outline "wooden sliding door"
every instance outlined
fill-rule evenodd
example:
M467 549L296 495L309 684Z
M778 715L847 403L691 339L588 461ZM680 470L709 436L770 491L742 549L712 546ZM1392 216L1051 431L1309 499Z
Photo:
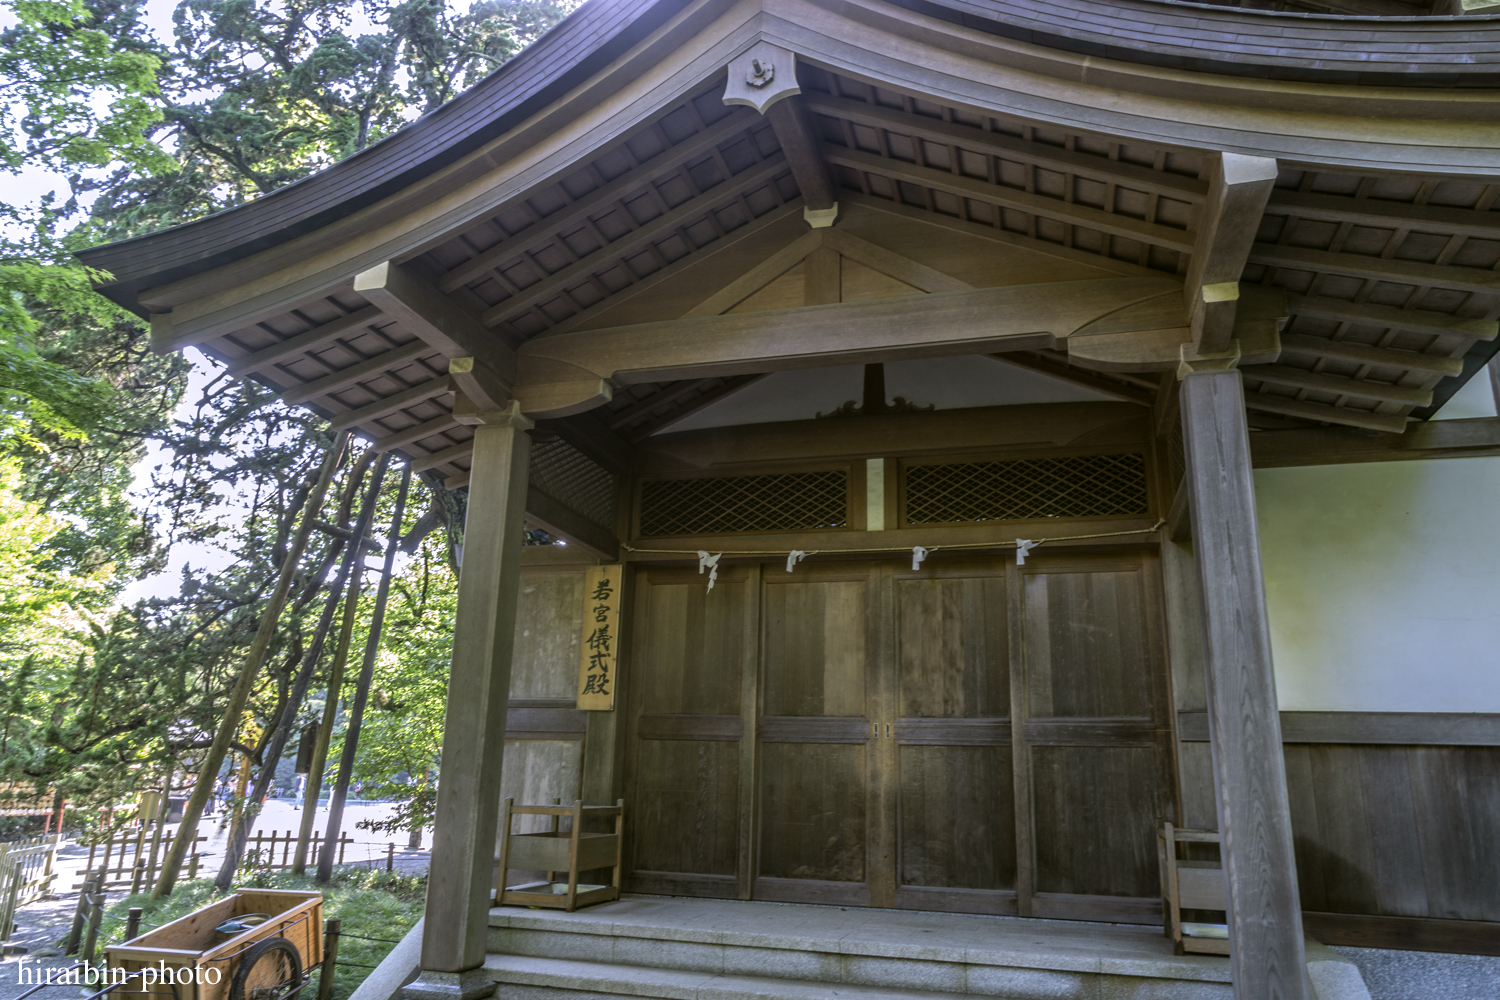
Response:
M748 898L749 836L752 798L745 781L753 762L753 721L747 726L757 659L759 566L722 568L714 591L706 591L704 576L684 568L643 568L635 574L635 631L628 687L632 719L626 789L629 890L727 898Z
M900 819L895 905L905 908L1015 914L1017 866L1005 564L997 559L932 559L918 572L901 566L894 574L899 707L894 729L896 768L890 778Z
M1037 556L1011 575L1021 581L1017 602L1022 633L1011 668L1022 673L1015 690L1024 691L1024 704L1014 716L1021 729L1015 744L1030 791L1031 816L1022 815L1019 833L1029 841L1035 874L1023 888L1022 914L1044 917L1141 922L1161 920L1155 831L1162 820L1176 821L1175 775L1155 560L1140 552L1105 556Z
M1148 552L1105 555L1035 554L1020 568L1008 557L935 556L914 572L908 564L819 560L787 573L781 564L724 567L714 591L691 569L640 569L636 576L636 636L627 684L633 721L628 778L630 889L649 892L1119 921L1159 920L1154 830L1162 819L1176 819L1176 797L1155 560Z
M877 564L799 567L795 574L766 572L763 587L758 779L759 807L756 899L889 906L881 886L885 816L880 790L884 746L871 734L882 699L880 671L870 667L879 661L878 610L874 605L883 571Z

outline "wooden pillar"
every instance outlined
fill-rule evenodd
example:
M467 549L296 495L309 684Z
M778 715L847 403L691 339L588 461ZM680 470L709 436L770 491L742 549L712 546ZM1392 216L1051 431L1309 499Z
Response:
M513 403L509 410L481 414L484 423L476 427L443 742L444 747L428 883L419 977L404 989L408 1000L471 1000L491 994L496 987L482 972L493 886L502 761L518 594L524 507L527 495L530 423Z
M1208 711L1216 802L1229 898L1228 918L1234 991L1237 1000L1309 1000L1303 933L1260 556L1251 463L1240 372L1231 368L1186 373L1180 391L1195 555L1199 574Z

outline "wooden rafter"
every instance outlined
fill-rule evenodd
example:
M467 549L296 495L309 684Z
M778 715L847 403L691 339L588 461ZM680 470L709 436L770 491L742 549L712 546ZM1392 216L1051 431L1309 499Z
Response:
M708 213L726 200L733 201L737 194L715 188L707 196L691 199L642 224L617 240L583 256L573 263L524 288L484 312L482 319L487 326L494 326L543 302L572 284L601 269L605 264L626 256L659 237L672 232L692 220ZM738 186L769 180L779 171L786 168L784 155L777 152L722 183Z
M295 358L350 332L370 327L381 315L379 308L372 305L356 311L233 361L227 366L226 373L231 376L238 377L262 371L276 364Z
M747 130L754 120L741 113L734 113L699 132L576 199L554 213L542 217L521 232L479 253L472 259L452 268L438 281L438 287L445 292L455 291L501 264L541 238L558 236L639 188L649 185L679 170L685 162ZM514 200L516 204L534 196L533 190Z
M1067 149L1059 148L1007 135L917 115L856 100L817 93L806 93L804 97L810 109L816 112L855 123L976 151L1021 163L1108 184L1118 184L1191 202L1203 201L1207 185L1198 179Z
M1192 234L1162 224L1145 222L1128 216L980 180L956 173L940 170L828 143L822 147L825 160L854 170L911 182L961 197L1016 210L1042 218L1143 242L1180 252L1191 252L1193 245Z

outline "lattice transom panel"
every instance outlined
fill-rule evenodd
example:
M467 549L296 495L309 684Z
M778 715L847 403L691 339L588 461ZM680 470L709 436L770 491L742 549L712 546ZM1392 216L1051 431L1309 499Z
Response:
M642 484L641 503L641 536L658 536L838 528L847 526L847 474L846 470L786 474L649 481Z
M556 439L533 445L530 462L530 485L594 523L607 528L614 528L616 478L564 440Z
M1137 454L1110 455L955 464L908 466L905 471L905 519L907 524L926 524L1064 517L1130 516L1149 512L1144 456Z

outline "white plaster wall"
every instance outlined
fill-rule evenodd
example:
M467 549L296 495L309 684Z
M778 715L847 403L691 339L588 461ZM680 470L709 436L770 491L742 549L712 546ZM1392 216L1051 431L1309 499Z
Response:
M1283 710L1450 712L1500 712L1500 457L1261 470L1254 475L1279 699ZM1496 415L1488 380L1481 372L1442 410L1443 418Z

